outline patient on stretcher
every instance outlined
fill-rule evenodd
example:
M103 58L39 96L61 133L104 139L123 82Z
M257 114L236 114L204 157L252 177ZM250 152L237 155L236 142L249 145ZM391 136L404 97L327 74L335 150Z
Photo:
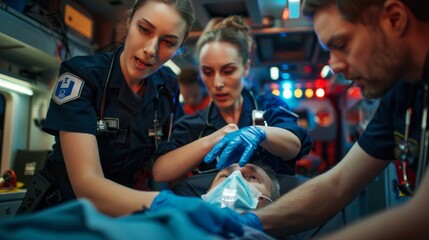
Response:
M246 211L266 206L276 200L280 194L280 189L278 180L275 175L275 173L269 166L261 165L247 164L241 167L236 163L218 172L211 183L207 193L201 196L205 201L220 207L228 207L238 211Z

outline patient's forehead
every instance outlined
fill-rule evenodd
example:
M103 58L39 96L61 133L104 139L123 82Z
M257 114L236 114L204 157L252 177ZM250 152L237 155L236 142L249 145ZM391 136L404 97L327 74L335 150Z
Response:
M245 166L241 167L237 164L239 163L235 163L230 166L220 171L216 176L212 183L211 188L223 181L223 179L218 179L225 175L229 176L232 172L236 170L240 170L243 176L243 177L247 178L248 175L256 175L258 176L260 181L250 181L249 183L253 185L264 194L268 194L270 191L272 185L272 181L266 172L260 167L256 165L252 164L246 164Z
M247 164L242 167L240 167L238 163L235 163L226 168L219 172L227 172L231 173L236 170L240 170L243 174L243 172L248 173L253 172L262 175L266 175L268 178L268 176L264 170L260 167L256 165L252 164Z

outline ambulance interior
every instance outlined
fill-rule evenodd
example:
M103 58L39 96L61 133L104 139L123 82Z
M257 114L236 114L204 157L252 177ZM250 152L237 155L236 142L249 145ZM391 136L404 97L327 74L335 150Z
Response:
M328 66L329 52L320 45L309 21L300 15L300 0L192 0L196 13L196 21L188 38L180 54L176 55L168 64L177 72L181 68L198 64L195 52L195 44L203 29L212 17L225 17L235 14L243 16L251 27L257 50L252 58L252 68L245 84L256 94L274 94L284 99L300 117L300 124L307 127L314 143L311 153L298 161L297 177L311 178L322 173L337 164L359 137L377 107L378 102L363 99L358 89L351 86L349 81L340 75L334 75ZM123 39L125 31L124 18L128 9L135 2L131 0L94 0L90 1L76 0L47 1L35 0L0 1L0 151L1 161L0 170L2 174L9 169L19 171L20 180L43 166L43 160L53 144L53 137L43 132L41 128L61 62L75 56L110 50ZM356 198L342 213L343 224L349 224L356 220L371 214L404 202L407 198L399 195L395 185L397 178L393 164L360 194ZM6 204L7 208L1 208L0 218L13 216L23 192L13 196L0 193L0 207ZM10 88L11 84L19 88Z

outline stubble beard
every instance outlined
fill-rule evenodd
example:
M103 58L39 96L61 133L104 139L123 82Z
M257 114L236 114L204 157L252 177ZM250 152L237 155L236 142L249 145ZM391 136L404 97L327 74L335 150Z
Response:
M401 49L401 47L395 47L387 41L385 36L382 32L375 35L374 44L371 51L374 54L371 63L367 64L368 68L368 78L364 88L362 88L362 95L367 99L376 99L381 97L397 83L403 76L411 62L411 58L407 52L410 52L406 49Z

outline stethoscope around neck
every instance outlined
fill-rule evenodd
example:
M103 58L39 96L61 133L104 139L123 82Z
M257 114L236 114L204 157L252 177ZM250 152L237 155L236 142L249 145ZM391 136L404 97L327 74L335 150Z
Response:
M105 104L107 95L107 91L111 77L111 73L117 57L117 55L121 47L122 46L118 46L115 50L112 56L112 58L110 62L109 68L103 90L100 107L99 112L99 118L97 121L97 126L96 131L97 135L106 137L116 133L109 129L104 117Z
M104 114L106 98L107 98L107 91L110 82L112 70L116 61L116 59L120 49L122 48L122 44L115 49L110 62L109 68L104 86L99 110L99 114L97 122L96 135L105 137L115 135L119 129L119 125L115 123L115 126L109 126L108 122L105 118ZM150 137L154 137L155 147L156 149L158 146L158 142L163 135L162 128L159 126L160 122L158 118L158 106L160 95L161 94L165 93L170 102L172 106L170 113L170 120L169 127L168 136L167 140L169 141L171 135L172 129L172 124L174 117L175 102L178 102L174 100L174 94L170 92L166 86L162 85L157 90L156 96L154 104L154 114L153 129L149 129L148 136Z
M421 133L419 149L419 155L417 169L417 174L415 177L415 183L412 183L408 175L407 170L408 165L412 165L414 161L414 157L411 150L410 139L409 141L410 129L411 121L413 113L413 109L410 102L409 106L406 111L405 118L405 126L404 139L399 142L397 146L400 151L399 159L401 164L401 170L400 174L402 175L403 183L398 183L398 186L402 192L408 195L413 195L415 189L419 184L424 174L426 167L428 158L429 136L428 128L427 124L429 111L428 107L429 95L429 88L428 83L424 83L423 88L423 97L424 105L421 120ZM411 93L415 94L416 86L413 86ZM410 101L413 102L413 96Z
M421 79L423 82L423 108L421 120L421 133L419 145L419 153L417 167L417 173L415 177L415 183L412 183L412 179L409 178L407 171L408 165L412 165L414 163L415 157L412 152L409 138L411 121L413 113L413 109L412 105L418 89L422 85L414 83L410 90L408 106L405 115L405 126L404 139L399 142L397 146L400 151L399 159L401 165L400 170L396 167L397 174L402 177L397 186L401 192L407 195L413 195L414 191L419 185L426 171L429 154L428 155L429 141L428 117L429 111L429 53L428 51L423 67L423 73Z
M254 95L250 90L244 89L243 90L243 96L245 93L249 94L253 104L252 119L253 125L263 125L267 126L267 124L263 117L263 115L264 111L259 110L257 101ZM204 122L205 122L203 130L200 132L198 138L202 138L209 128L216 130L218 129L211 123L211 121L212 113L214 105L213 101L211 101L205 113L205 115Z

